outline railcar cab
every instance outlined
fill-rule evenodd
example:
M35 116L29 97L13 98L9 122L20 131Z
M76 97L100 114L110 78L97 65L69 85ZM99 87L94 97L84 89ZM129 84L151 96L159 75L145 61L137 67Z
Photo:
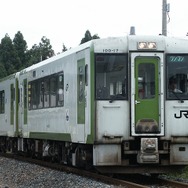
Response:
M164 59L164 48L163 37L157 39L152 37L147 38L134 36L130 36L122 42L112 40L110 45L108 43L108 50L102 50L105 46L101 47L102 53L95 53L95 78L96 100L96 141L102 145L97 145L94 149L94 154L97 153L94 159L96 158L96 165L114 165L144 163L159 163L158 138L160 136L164 136L164 84L160 81L164 79L163 61ZM116 50L112 50L118 42L120 42ZM123 150L122 149L122 143L124 143ZM108 145L103 146L106 142ZM105 152L101 152L104 148ZM109 155L111 156L109 160Z
M96 110L96 144L94 150L94 165L121 165L158 164L162 166L174 164L183 164L188 163L188 149L187 142L188 129L185 129L188 117L188 93L188 56L185 47L185 40L175 39L162 36L128 36L127 39L121 39L121 42L112 39L108 44L108 49L106 49L107 43L102 42L105 45L98 45L95 54L95 88Z

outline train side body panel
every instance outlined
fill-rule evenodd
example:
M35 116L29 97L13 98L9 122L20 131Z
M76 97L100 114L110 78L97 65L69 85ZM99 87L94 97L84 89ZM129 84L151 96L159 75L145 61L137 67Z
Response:
M12 137L17 136L17 119L18 121L17 113L17 109L18 95L17 90L18 92L17 85L17 77L19 73L6 77L5 79L0 80L0 98L1 102L0 123L0 130L1 128L0 135L3 136L8 136Z
M52 77L54 77L58 83L60 81L57 79L62 79L62 88L59 88L59 91L53 91L57 93L54 95L50 89L46 89L46 93L45 92L36 100L40 100L37 105L42 107L34 107L33 96L28 96L28 107L26 115L28 120L24 122L24 116L22 112L24 111L24 106L23 102L20 106L20 112L21 119L19 128L22 133L24 138L48 139L73 142L86 143L88 135L91 135L90 112L91 107L90 100L90 87L90 76L85 75L85 67L87 64L87 74L90 74L90 52L90 46L85 47L87 48L82 49L78 52L73 53L51 61L41 66L40 65L25 71L20 77L20 88L23 84L25 79L27 79L28 87L28 93L33 93L32 88L35 82L39 82L39 85L44 81L49 80L50 87L52 87ZM89 84L86 85L85 80L86 76L88 80L87 81ZM24 101L24 93L21 95L23 96L22 101ZM62 98L61 105L59 102L60 98ZM39 86L38 89L43 89ZM53 98L56 94L56 99ZM55 105L51 108L50 105ZM62 77L58 77L59 74ZM54 99L57 102L53 102ZM21 90L24 92L24 89ZM39 93L43 92L42 90Z

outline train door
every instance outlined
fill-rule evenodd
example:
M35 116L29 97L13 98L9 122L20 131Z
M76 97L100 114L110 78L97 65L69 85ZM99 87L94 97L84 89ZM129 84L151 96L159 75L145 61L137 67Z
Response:
M18 96L19 98L18 93L18 75L14 75L16 76L12 79L14 79L10 84L10 124L13 131L14 135L17 135L18 133L18 109L19 111L18 106Z
M160 82L162 76L161 71L163 72L161 67L162 63L161 59L157 56L133 56L132 65L132 72L134 76L134 79L132 79L132 92L133 96L132 101L132 135L152 135L156 134L159 135L164 134L163 121L163 93L162 91L163 89Z
M23 85L21 84L19 84L19 96L20 94L19 99L19 105L20 103L19 108L19 130L23 131L23 123L24 125L23 121L24 117L23 118L24 114L23 116L24 113L23 110L24 112L23 107Z
M14 134L16 133L17 129L16 124L17 126L16 121L16 116L17 112L16 105L16 87L15 82L11 80L12 82L10 84L10 99L7 100L10 100L10 108L7 109L10 109L10 118L8 122L10 122L10 127L9 134L15 135ZM7 112L6 114L8 114ZM6 92L5 93L6 95Z
M83 142L85 141L85 123L86 103L85 86L86 88L85 77L85 58L81 59L80 58L77 62L77 124L78 128L77 137L78 141Z
M10 118L10 124L13 125L15 124L15 87L14 83L11 83L10 88L10 115L11 113Z

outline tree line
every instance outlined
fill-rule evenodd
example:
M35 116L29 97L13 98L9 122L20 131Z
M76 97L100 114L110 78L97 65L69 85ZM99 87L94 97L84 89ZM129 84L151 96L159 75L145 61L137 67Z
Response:
M53 49L49 39L47 37L43 36L40 41L39 44L34 44L29 50L28 48L26 40L25 41L23 35L19 30L15 35L12 41L8 34L6 34L4 38L1 39L0 48L0 78L6 77L7 76L27 67L32 65L49 58L55 55L55 53ZM82 44L93 39L97 39L100 37L96 34L92 36L89 30L85 31L85 35L81 40L80 44ZM66 47L63 42L61 54L62 53L66 51L67 51L67 47Z

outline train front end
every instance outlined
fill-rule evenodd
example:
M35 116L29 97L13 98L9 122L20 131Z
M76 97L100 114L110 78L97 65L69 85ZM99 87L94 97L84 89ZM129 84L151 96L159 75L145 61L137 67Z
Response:
M154 173L158 173L169 172L174 166L177 170L182 165L188 164L188 129L186 129L188 114L186 108L188 108L187 96L188 86L188 59L182 41L159 36L152 37L138 36L133 35L126 38L111 39L95 44L95 91L96 133L95 144L93 150L93 160L94 164L101 172L106 173L112 172L117 173L141 173L145 172ZM174 76L177 82L177 89L170 92L171 86L170 85Z

